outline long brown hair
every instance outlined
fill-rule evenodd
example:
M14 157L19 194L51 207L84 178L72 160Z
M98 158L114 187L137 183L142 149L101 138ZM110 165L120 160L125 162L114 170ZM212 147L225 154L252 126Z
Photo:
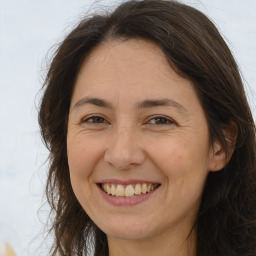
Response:
M208 18L196 9L175 1L153 0L135 1L131 0L122 4L111 13L92 16L83 20L66 38L60 45L51 63L44 85L44 93L40 107L39 122L43 139L50 152L49 160L50 164L46 189L47 198L52 210L53 221L51 230L54 234L54 243L50 255L75 255L79 256L88 255L92 249L95 256L108 256L108 248L106 235L94 224L78 202L72 190L67 159L67 148L66 141L69 110L74 84L82 62L97 45L104 41L116 39L121 40L126 40L130 38L142 38L156 43L165 54L170 64L179 74L193 81L205 112L212 142L217 139L228 152L227 139L225 133L231 124L237 126L238 132L235 149L231 159L227 165L220 172L209 172L199 211L194 227L197 233L197 256L256 256L256 202L255 125L250 111L237 65L228 47L216 28Z

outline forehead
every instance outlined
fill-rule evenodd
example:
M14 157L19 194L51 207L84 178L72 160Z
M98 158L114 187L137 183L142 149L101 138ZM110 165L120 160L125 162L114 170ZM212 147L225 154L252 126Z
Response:
M134 80L139 79L143 73L145 79L150 79L161 72L164 75L172 71L168 62L164 54L158 46L149 41L138 39L129 39L131 40L121 41L119 40L104 42L95 48L84 61L80 73L81 77L81 71L86 73L87 79L97 71L98 73L103 74L105 78L111 79L112 76L115 79L121 76L123 81L132 74ZM97 78L99 81L102 77L98 76ZM153 68L155 72L151 72Z
M171 67L165 55L159 47L152 42L140 39L128 39L130 40L122 41L118 40L103 42L93 50L86 58L83 63L79 72L75 86L86 85L95 89L101 85L116 83L118 81L119 86L124 86L133 85L134 89L143 83L149 88L152 83L159 82L153 86L157 90L161 89L159 85L161 81L163 85L171 81L181 85L188 82L193 87L192 82L180 77Z
M148 40L142 39L118 39L114 40L104 41L94 48L87 57L84 61L84 65L90 62L90 65L100 65L101 63L109 58L114 58L118 61L124 61L133 65L137 63L138 65L143 63L146 59L149 61L156 61L157 58L162 64L162 66L169 67L166 59L164 54L157 44Z
M127 104L137 104L148 99L164 99L169 98L183 105L189 102L200 104L192 82L178 75L171 67L166 57L159 47L153 43L145 40L131 39L124 41L111 41L105 42L96 47L87 57L83 62L77 78L71 103L71 107L83 98L103 98L114 106Z

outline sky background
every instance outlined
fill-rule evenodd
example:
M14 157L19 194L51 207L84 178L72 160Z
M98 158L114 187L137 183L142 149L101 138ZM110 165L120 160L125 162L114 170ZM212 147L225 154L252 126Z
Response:
M47 244L43 239L44 235L43 230L49 209L44 203L45 199L43 194L47 168L47 152L42 143L37 122L37 108L40 97L39 91L42 85L48 63L56 43L61 41L66 34L71 30L78 21L88 11L89 5L91 12L101 6L112 5L122 1L56 0L37 1L33 0L0 0L0 249L4 242L9 242L17 252L17 256L47 256ZM256 0L184 0L183 2L200 9L212 19L223 34L237 61L243 76L247 94L255 116L256 113L255 101L256 81Z

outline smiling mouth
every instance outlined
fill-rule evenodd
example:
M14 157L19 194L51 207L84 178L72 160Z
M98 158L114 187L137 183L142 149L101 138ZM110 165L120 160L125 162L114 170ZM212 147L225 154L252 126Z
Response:
M128 198L135 197L148 193L156 189L161 185L159 184L148 183L138 184L130 184L126 185L118 184L105 183L101 183L100 185L99 183L100 188L106 193L111 196L116 197Z

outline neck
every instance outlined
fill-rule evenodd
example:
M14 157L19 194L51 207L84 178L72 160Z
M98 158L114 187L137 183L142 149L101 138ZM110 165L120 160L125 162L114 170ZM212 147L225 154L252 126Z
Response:
M153 256L157 255L166 256L196 256L196 232L192 231L190 235L189 232L181 234L178 230L172 230L172 233L169 232L161 234L152 238L134 240L122 239L108 236L109 256L132 256L137 255L144 256Z

